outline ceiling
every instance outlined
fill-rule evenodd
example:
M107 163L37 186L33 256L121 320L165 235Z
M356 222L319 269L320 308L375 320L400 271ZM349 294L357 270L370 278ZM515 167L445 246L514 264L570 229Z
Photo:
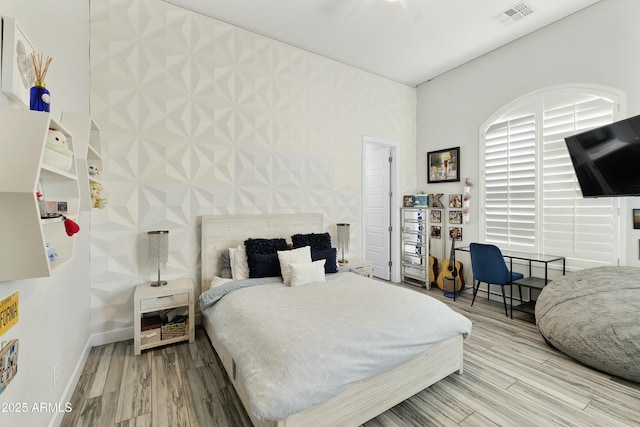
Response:
M333 0L163 0L173 4L370 72L412 86L416 86L462 64L593 4L601 0Z

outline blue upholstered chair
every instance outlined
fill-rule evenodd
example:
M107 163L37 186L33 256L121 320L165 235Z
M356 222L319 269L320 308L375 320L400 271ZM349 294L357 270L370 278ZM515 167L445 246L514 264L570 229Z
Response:
M505 315L509 316L507 308L504 286L509 285L515 280L523 279L523 274L515 272L510 272L506 264L500 249L495 245L475 243L470 243L470 251L474 282L473 298L471 305L473 306L477 292L481 283L483 282L487 283L487 292L491 284L498 285L501 287L505 311ZM522 301L522 295L520 285L518 287L521 303Z

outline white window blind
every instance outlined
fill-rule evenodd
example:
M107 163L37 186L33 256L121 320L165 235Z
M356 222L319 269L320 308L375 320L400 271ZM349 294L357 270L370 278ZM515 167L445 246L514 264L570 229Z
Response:
M484 178L481 183L482 201L485 215L481 230L484 239L506 249L542 252L566 256L568 265L579 268L617 263L617 252L614 242L617 235L617 198L583 199L564 140L567 136L613 122L618 102L612 94L593 91L563 89L543 92L512 106L486 127L482 141Z

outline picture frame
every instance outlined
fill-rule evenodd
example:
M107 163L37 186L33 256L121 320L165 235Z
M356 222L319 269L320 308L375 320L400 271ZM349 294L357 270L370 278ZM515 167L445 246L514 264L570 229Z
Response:
M640 229L640 209L634 209L632 210L633 228L636 229Z
M449 224L462 224L462 210L450 210L449 213Z
M429 206L428 199L428 195L421 194L419 195L415 195L414 198L414 206L428 207Z
M449 208L462 208L462 194L450 194L449 197Z
M434 209L430 210L430 222L433 223L441 223L441 213L442 211L438 209Z
M404 195L403 198L403 207L414 207L415 201L415 199L413 195Z
M453 236L455 230L457 229L457 236L455 240L458 241L462 241L462 227L449 227L449 239L451 240Z
M430 231L430 237L436 239L441 239L441 226L431 226Z
M31 57L31 53L37 52L34 46L30 41L22 29L17 23L14 18L2 16L2 68L1 72L2 84L2 92L4 93L23 108L29 109L30 103L30 91L35 82L35 72Z
M460 182L460 147L454 147L442 150L427 152L427 182L430 183L453 182Z

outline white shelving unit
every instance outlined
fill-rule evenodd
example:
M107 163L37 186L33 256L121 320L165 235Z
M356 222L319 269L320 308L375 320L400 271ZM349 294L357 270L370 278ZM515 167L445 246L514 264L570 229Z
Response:
M429 237L430 237L428 220L429 210L425 207L401 208L401 281L407 283L425 287L430 290L431 284L429 277Z
M85 211L92 209L90 190L90 182L97 182L103 184L100 176L90 176L89 171L89 165L96 165L101 171L103 167L102 152L102 147L99 128L91 116L86 114L67 112L63 112L61 122L73 133L77 165L78 177L81 193L80 210Z
M71 133L63 125L52 119L49 113L9 108L0 108L0 148L2 152L0 159L0 233L2 237L0 245L0 281L50 276L52 272L72 259L75 246L75 236L70 237L66 234L63 218L41 219L36 193L37 188L40 184L46 200L67 202L67 217L77 221L79 210L80 197L75 158L69 171L63 171L42 163L49 128L60 130L66 137L69 149L74 150L74 144ZM46 243L52 244L59 256L58 260L50 262L46 250Z

